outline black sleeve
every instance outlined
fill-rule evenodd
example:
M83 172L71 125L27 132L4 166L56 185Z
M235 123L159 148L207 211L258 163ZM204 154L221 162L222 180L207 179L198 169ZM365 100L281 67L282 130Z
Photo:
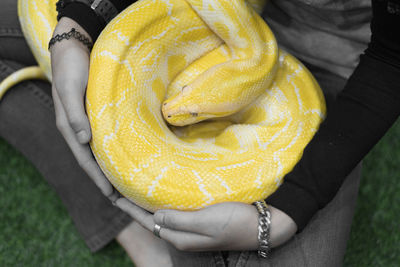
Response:
M64 6L60 5L59 4L60 8L58 10L58 18L64 17L64 16L72 19L85 29L91 37L94 42L102 30L106 25L104 21L96 15L96 13L88 6L82 3L75 2ZM110 0L114 5L116 9L120 12L128 6L137 0Z
M339 94L326 119L321 125L320 129L305 149L302 158L291 172L285 177L284 182L266 201L273 206L288 214L296 223L300 232L315 213L329 203L336 194L345 178L381 138L396 120L400 113L400 0L398 5L392 1L373 0L373 19L371 24L372 36L371 41L367 49L360 59L360 63L348 81L343 91Z

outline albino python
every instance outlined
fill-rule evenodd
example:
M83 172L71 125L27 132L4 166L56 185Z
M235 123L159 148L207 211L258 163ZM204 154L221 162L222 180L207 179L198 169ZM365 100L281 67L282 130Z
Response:
M130 6L109 23L96 42L91 55L89 80L87 89L86 106L92 130L91 147L98 163L112 184L125 196L143 208L152 211L162 208L193 210L224 201L239 201L248 203L265 198L277 189L283 178L294 166L301 156L304 148L317 130L325 115L325 102L319 86L311 74L298 60L278 48L274 35L256 11L262 9L262 1L226 0L141 0ZM47 45L56 24L55 0L19 0L19 16L25 36L40 66L19 71L0 84L1 93L22 79L44 76L51 80L50 60Z

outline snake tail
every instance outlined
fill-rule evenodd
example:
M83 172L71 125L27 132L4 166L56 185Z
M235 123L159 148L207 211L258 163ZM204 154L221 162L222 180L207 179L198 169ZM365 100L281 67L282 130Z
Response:
M34 79L38 79L47 80L47 78L45 74L42 69L38 66L32 66L24 68L23 68L15 72L10 75L0 83L0 101L4 95L10 88L19 83L26 80Z

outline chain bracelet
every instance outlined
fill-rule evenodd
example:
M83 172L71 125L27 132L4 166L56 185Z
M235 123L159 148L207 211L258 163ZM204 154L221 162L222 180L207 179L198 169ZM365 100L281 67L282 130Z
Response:
M92 49L93 45L89 38L77 31L76 30L75 28L72 28L71 31L62 33L63 34L58 34L56 35L49 41L48 50L57 42L59 42L66 39L67 40L69 40L71 38L73 38L79 41L85 45L89 50L89 51Z
M258 224L258 239L259 243L258 256L264 258L268 258L270 250L271 250L270 243L270 235L271 215L270 211L264 200L260 201L257 201L252 204L256 206L256 207L259 213Z

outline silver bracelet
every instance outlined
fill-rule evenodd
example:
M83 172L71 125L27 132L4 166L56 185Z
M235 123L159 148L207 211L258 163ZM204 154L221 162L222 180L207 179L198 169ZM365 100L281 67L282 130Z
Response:
M264 258L268 258L270 250L271 250L270 237L271 214L269 209L267 205L264 200L260 201L257 201L252 204L257 207L257 209L259 213L258 224L258 239L259 243L258 256Z

